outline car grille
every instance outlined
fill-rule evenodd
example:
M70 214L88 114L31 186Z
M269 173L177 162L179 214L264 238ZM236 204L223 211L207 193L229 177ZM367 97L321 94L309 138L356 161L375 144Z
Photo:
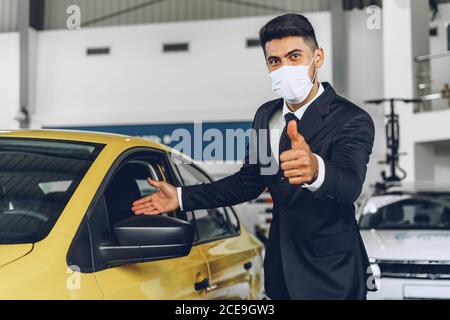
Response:
M439 262L427 261L423 262L407 261L379 261L378 264L381 273L381 277L390 278L403 278L426 279L443 279L447 280L450 279L450 262Z

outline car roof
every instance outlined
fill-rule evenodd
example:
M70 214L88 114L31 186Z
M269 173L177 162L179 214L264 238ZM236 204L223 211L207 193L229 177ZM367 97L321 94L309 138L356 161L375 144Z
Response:
M145 144L153 144L158 148L158 144L150 141L117 134L113 134L97 132L86 131L66 130L13 130L9 131L0 131L0 137L24 138L37 139L47 139L64 140L86 142L99 143L106 144L110 143L119 142L130 141L126 139L142 140L145 141Z
M192 159L169 147L153 141L141 138L128 136L124 135L107 133L86 131L66 130L5 130L0 132L0 138L12 138L35 139L59 140L80 142L95 143L109 145L122 145L126 148L143 146L161 150L173 153L186 160L192 162Z
M425 181L423 182L403 182L393 183L387 184L387 188L382 188L375 192L374 196L380 195L399 194L429 193L436 193L443 194L447 193L450 194L450 184L445 182Z

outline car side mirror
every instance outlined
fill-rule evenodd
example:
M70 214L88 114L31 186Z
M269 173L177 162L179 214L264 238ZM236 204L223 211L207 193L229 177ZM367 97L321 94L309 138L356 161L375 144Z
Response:
M100 251L105 261L110 265L121 265L133 263L139 263L181 257L188 255L192 247L194 239L194 231L193 226L189 223L179 219L163 216L135 216L122 221L118 223L114 226L114 231L118 244L117 246L101 246Z

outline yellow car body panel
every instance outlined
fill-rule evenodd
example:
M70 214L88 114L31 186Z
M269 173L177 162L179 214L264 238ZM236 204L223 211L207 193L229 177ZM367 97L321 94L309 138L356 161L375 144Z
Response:
M4 245L0 246L0 267L1 267L15 261L16 260L24 256L30 252L31 252L33 248L33 244L20 244L16 245Z
M203 280L209 276L206 260L198 248L193 247L189 255L185 257L123 266L95 273L99 285L103 290L106 299L141 299L164 300L170 299L175 300L186 300L205 299L205 292L198 292L194 290L194 284Z
M95 195L112 165L122 153L133 148L144 147L180 154L167 147L147 140L118 135L69 131L41 130L0 132L0 138L14 138L58 140L97 143L105 146L82 180L49 234L46 238L34 244L0 245L0 299L195 299L224 299L259 298L262 290L262 244L241 226L240 235L230 238L193 246L189 255L185 257L123 266L92 273L78 272L67 265L67 253L82 221ZM198 292L194 290L194 284L209 277L212 289ZM247 288L247 293L243 295L236 292L238 288ZM255 267L251 270L247 270L243 267L250 262Z
M255 237L247 232L241 224L241 236L216 241L200 245L200 248L208 262L211 284L211 290L209 294L209 299L228 300L242 300L247 299L252 300L261 299L262 285L263 281L262 276L262 249L260 241ZM247 269L246 265L250 266L253 269Z
M21 258L0 268L0 299L5 300L11 299L14 300L36 300L41 299L62 300L75 299L73 300L89 299L96 300L103 299L103 294L99 287L93 274L88 274L73 272L68 266L66 262L66 255L72 241L72 238L63 233L53 230L48 237L34 245L33 250ZM19 251L22 245L12 245L9 250L16 246ZM0 246L1 251L4 246Z

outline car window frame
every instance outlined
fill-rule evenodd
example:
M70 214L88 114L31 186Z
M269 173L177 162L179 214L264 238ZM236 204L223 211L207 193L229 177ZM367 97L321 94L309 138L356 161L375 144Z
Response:
M141 157L150 156L150 154L161 156L167 171L166 174L166 179L170 182L174 182L178 186L178 181L166 151L160 149L149 147L139 146L141 147L133 147L124 151L115 159L102 180L98 189L93 197L73 238L66 255L66 263L68 267L75 271L83 273L90 274L117 267L103 268L96 268L92 249L92 239L89 230L89 241L91 248L87 260L90 260L90 267L81 267L71 262L71 259L74 254L75 249L80 242L87 241L80 236L88 224L90 218L95 211L97 205L104 195L107 187L114 177L115 175L126 162L131 161L133 156L138 157L141 153ZM179 209L175 211L175 218L185 220L182 213Z
M200 240L197 229L197 225L194 226L198 241L193 244L197 245L201 245L217 241L234 238L241 236L241 224L240 220L235 211L232 207L223 207L227 219L227 223L231 226L231 221L229 216L230 212L233 214L238 224L234 233L231 233L225 236L221 236L208 239L204 240ZM208 179L210 183L215 182L204 170L194 163L185 159L181 159L183 165L189 165L198 171ZM180 180L179 183L181 187L185 187L184 181L180 172L177 165L172 162L171 163L172 166L177 173ZM196 224L195 216L195 210L192 211L193 220ZM171 158L172 157L180 158L175 155L171 154Z

